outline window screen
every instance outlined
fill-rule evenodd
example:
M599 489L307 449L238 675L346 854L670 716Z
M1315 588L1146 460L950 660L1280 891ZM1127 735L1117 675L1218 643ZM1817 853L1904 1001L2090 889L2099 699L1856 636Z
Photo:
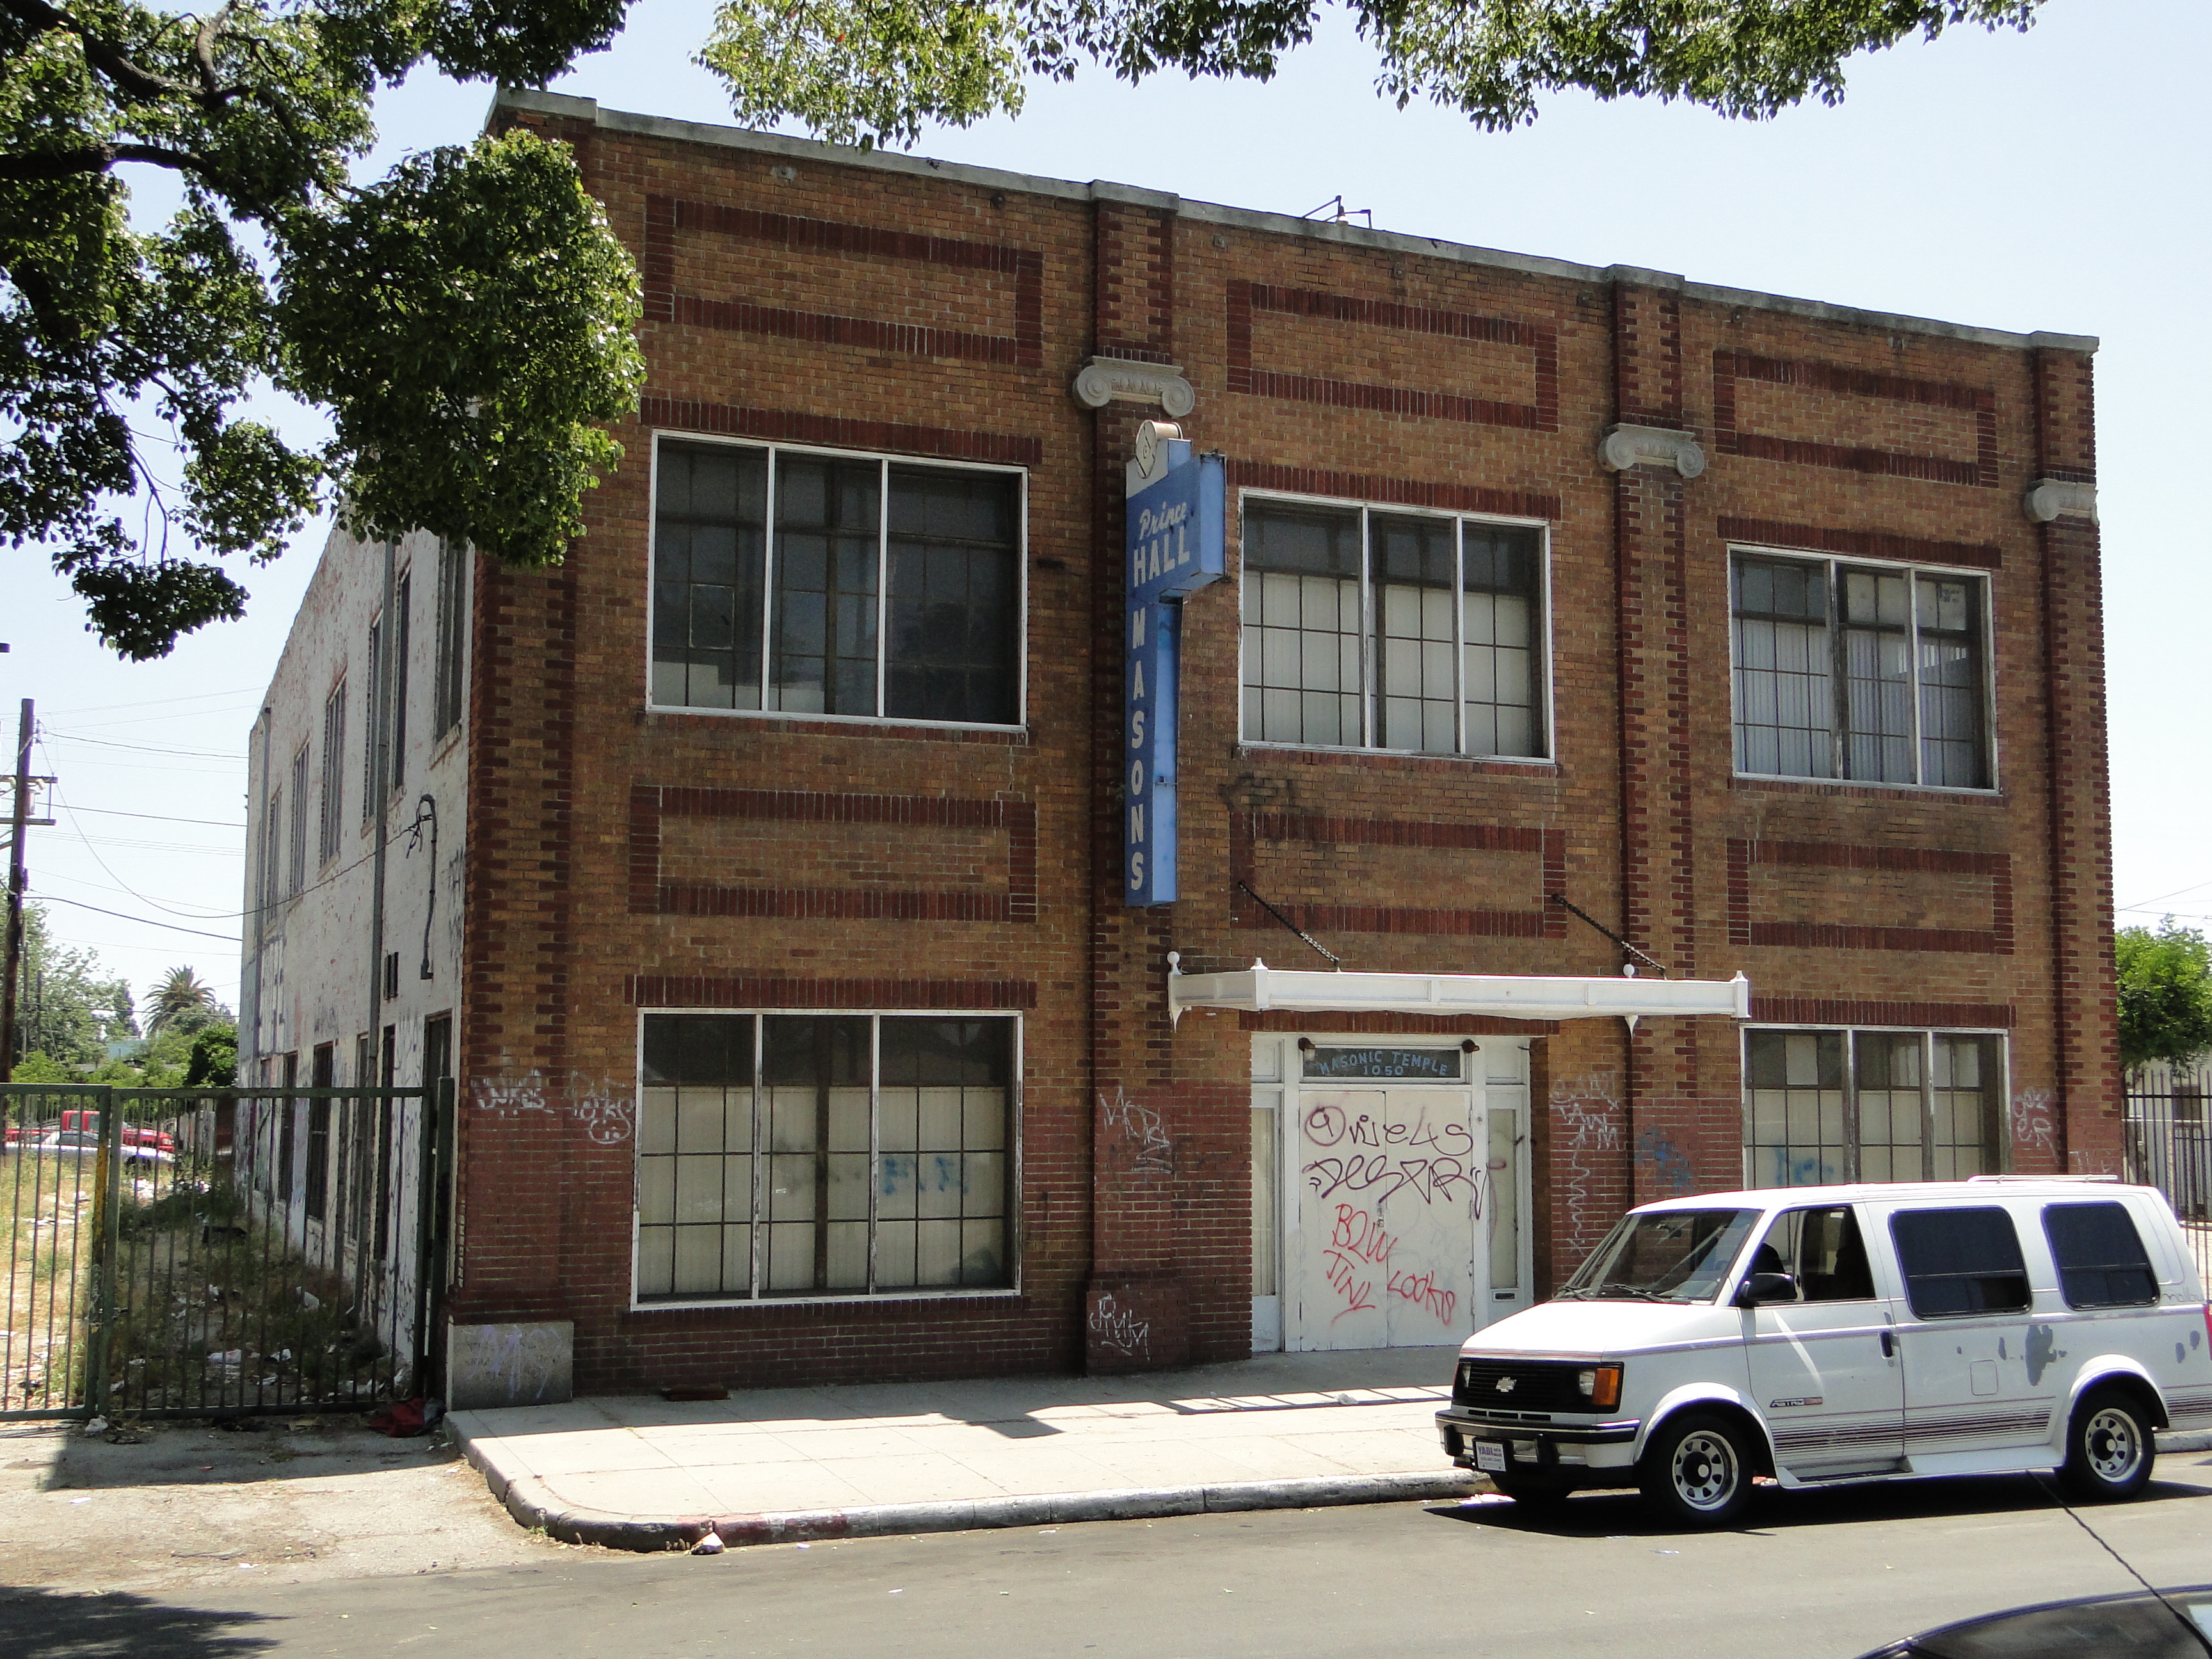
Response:
M2008 1212L1995 1207L1906 1210L1892 1216L1891 1227L1912 1310L1918 1318L1936 1318L2026 1310L2032 1299L2015 1229Z
M2124 1204L2107 1201L2048 1205L2044 1211L2043 1223L2068 1306L2076 1309L2148 1305L2159 1301L2158 1281L2133 1220Z

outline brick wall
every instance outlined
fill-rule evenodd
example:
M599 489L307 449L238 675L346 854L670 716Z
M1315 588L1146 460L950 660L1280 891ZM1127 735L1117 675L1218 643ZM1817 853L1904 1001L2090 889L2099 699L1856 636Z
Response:
M790 143L601 118L566 100L523 99L510 116L568 140L644 271L648 386L623 465L589 501L589 534L556 572L483 572L475 637L463 1076L537 1079L551 1102L635 1078L640 1006L1018 1010L1024 1022L1021 1289L997 1297L678 1310L629 1309L632 1147L580 1133L579 1115L464 1112L460 1318L573 1317L581 1389L1171 1364L1249 1350L1249 1042L1281 1017L1166 1020L1165 957L1295 963L1305 948L1234 892L1240 878L1269 895L1359 969L1609 975L1617 948L1548 902L1562 892L1679 975L1751 977L1763 1018L1994 1024L2009 1030L2014 1099L2058 1117L2017 1155L2105 1168L2117 1154L2094 528L2031 524L2020 502L2035 478L2090 481L2089 360L2081 353L1704 291L1653 272L1599 272L1212 210L1121 186L1058 186ZM1122 463L1146 407L1082 408L1067 388L1093 354L1182 368L1198 395L1187 435L1232 458L1231 486L1532 518L1549 533L1550 752L1515 763L1271 748L1239 741L1236 523L1226 580L1185 605L1180 902L1142 911L1118 902ZM1028 469L1027 722L1011 733L652 711L643 699L653 433L719 434ZM1997 790L1970 793L1742 780L1731 775L1729 542L1878 558L1929 558L1987 572L1993 586ZM1568 1272L1626 1203L1741 1181L1740 1042L1729 1021L1652 1019L1531 1028L1539 1279ZM1705 448L1704 475L1602 465L1599 441L1616 422L1688 430ZM1341 1017L1319 1030L1424 1029Z

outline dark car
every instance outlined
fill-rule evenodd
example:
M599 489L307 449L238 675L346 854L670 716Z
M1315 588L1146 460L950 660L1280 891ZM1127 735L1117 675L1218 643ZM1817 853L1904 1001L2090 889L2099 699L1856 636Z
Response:
M2042 1659L2048 1656L2124 1655L2129 1659L2206 1659L2212 1655L2212 1584L2161 1591L2162 1597L2146 1592L2070 1599L1979 1616L1898 1640L1863 1656L1861 1659Z

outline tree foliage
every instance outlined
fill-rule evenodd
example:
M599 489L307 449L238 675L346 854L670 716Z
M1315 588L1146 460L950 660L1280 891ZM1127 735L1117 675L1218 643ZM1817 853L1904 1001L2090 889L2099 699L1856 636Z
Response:
M43 1054L74 1078L104 1061L106 1043L137 1036L130 988L126 980L108 974L94 951L65 945L55 938L45 907L32 902L23 906L23 946L17 1000L17 1043L21 1054Z
M2212 1048L2212 943L2198 930L2175 927L2169 919L2155 931L2139 926L2120 929L2116 936L2120 1057L2124 1067L2155 1060L2183 1060Z
M1286 53L1311 41L1322 7L1316 0L725 0L700 61L727 82L739 119L763 124L793 114L836 142L912 143L925 121L963 125L992 113L1019 112L1025 76L1065 81L1087 60L1133 83L1166 70L1198 76L1272 79ZM1846 58L1958 25L2026 28L2043 0L1344 0L1344 9L1379 58L1377 91L1401 108L1422 100L1458 111L1483 129L1505 129L1533 120L1540 94L1577 88L1607 100L1636 95L1690 101L1734 117L1766 117L1810 96L1832 104L1842 99Z
M146 1024L147 1036L156 1038L172 1031L185 1036L230 1018L230 1012L221 1002L211 987L198 979L193 969L186 964L168 969L155 989Z
M94 630L126 658L159 657L185 631L241 612L246 593L220 559L269 560L331 500L354 533L377 538L428 529L526 566L556 562L581 528L580 495L621 453L602 427L632 407L640 378L635 272L564 148L521 131L412 155L380 179L358 183L349 173L374 141L373 95L425 63L460 78L537 83L612 36L628 0L228 0L203 15L125 0L0 0L0 538L42 546L85 600ZM243 409L273 389L320 407L334 431L326 442L296 445ZM123 169L171 173L182 201L164 227L133 228Z

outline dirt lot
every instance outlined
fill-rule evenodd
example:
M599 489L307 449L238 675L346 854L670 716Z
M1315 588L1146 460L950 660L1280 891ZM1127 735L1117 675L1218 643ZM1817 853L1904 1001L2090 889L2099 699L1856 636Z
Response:
M0 1603L10 1589L157 1593L247 1581L277 1583L425 1574L503 1565L540 1565L584 1553L524 1532L489 1496L482 1479L441 1435L397 1441L366 1429L356 1418L264 1419L258 1429L224 1429L203 1422L148 1425L95 1437L52 1425L0 1424Z

